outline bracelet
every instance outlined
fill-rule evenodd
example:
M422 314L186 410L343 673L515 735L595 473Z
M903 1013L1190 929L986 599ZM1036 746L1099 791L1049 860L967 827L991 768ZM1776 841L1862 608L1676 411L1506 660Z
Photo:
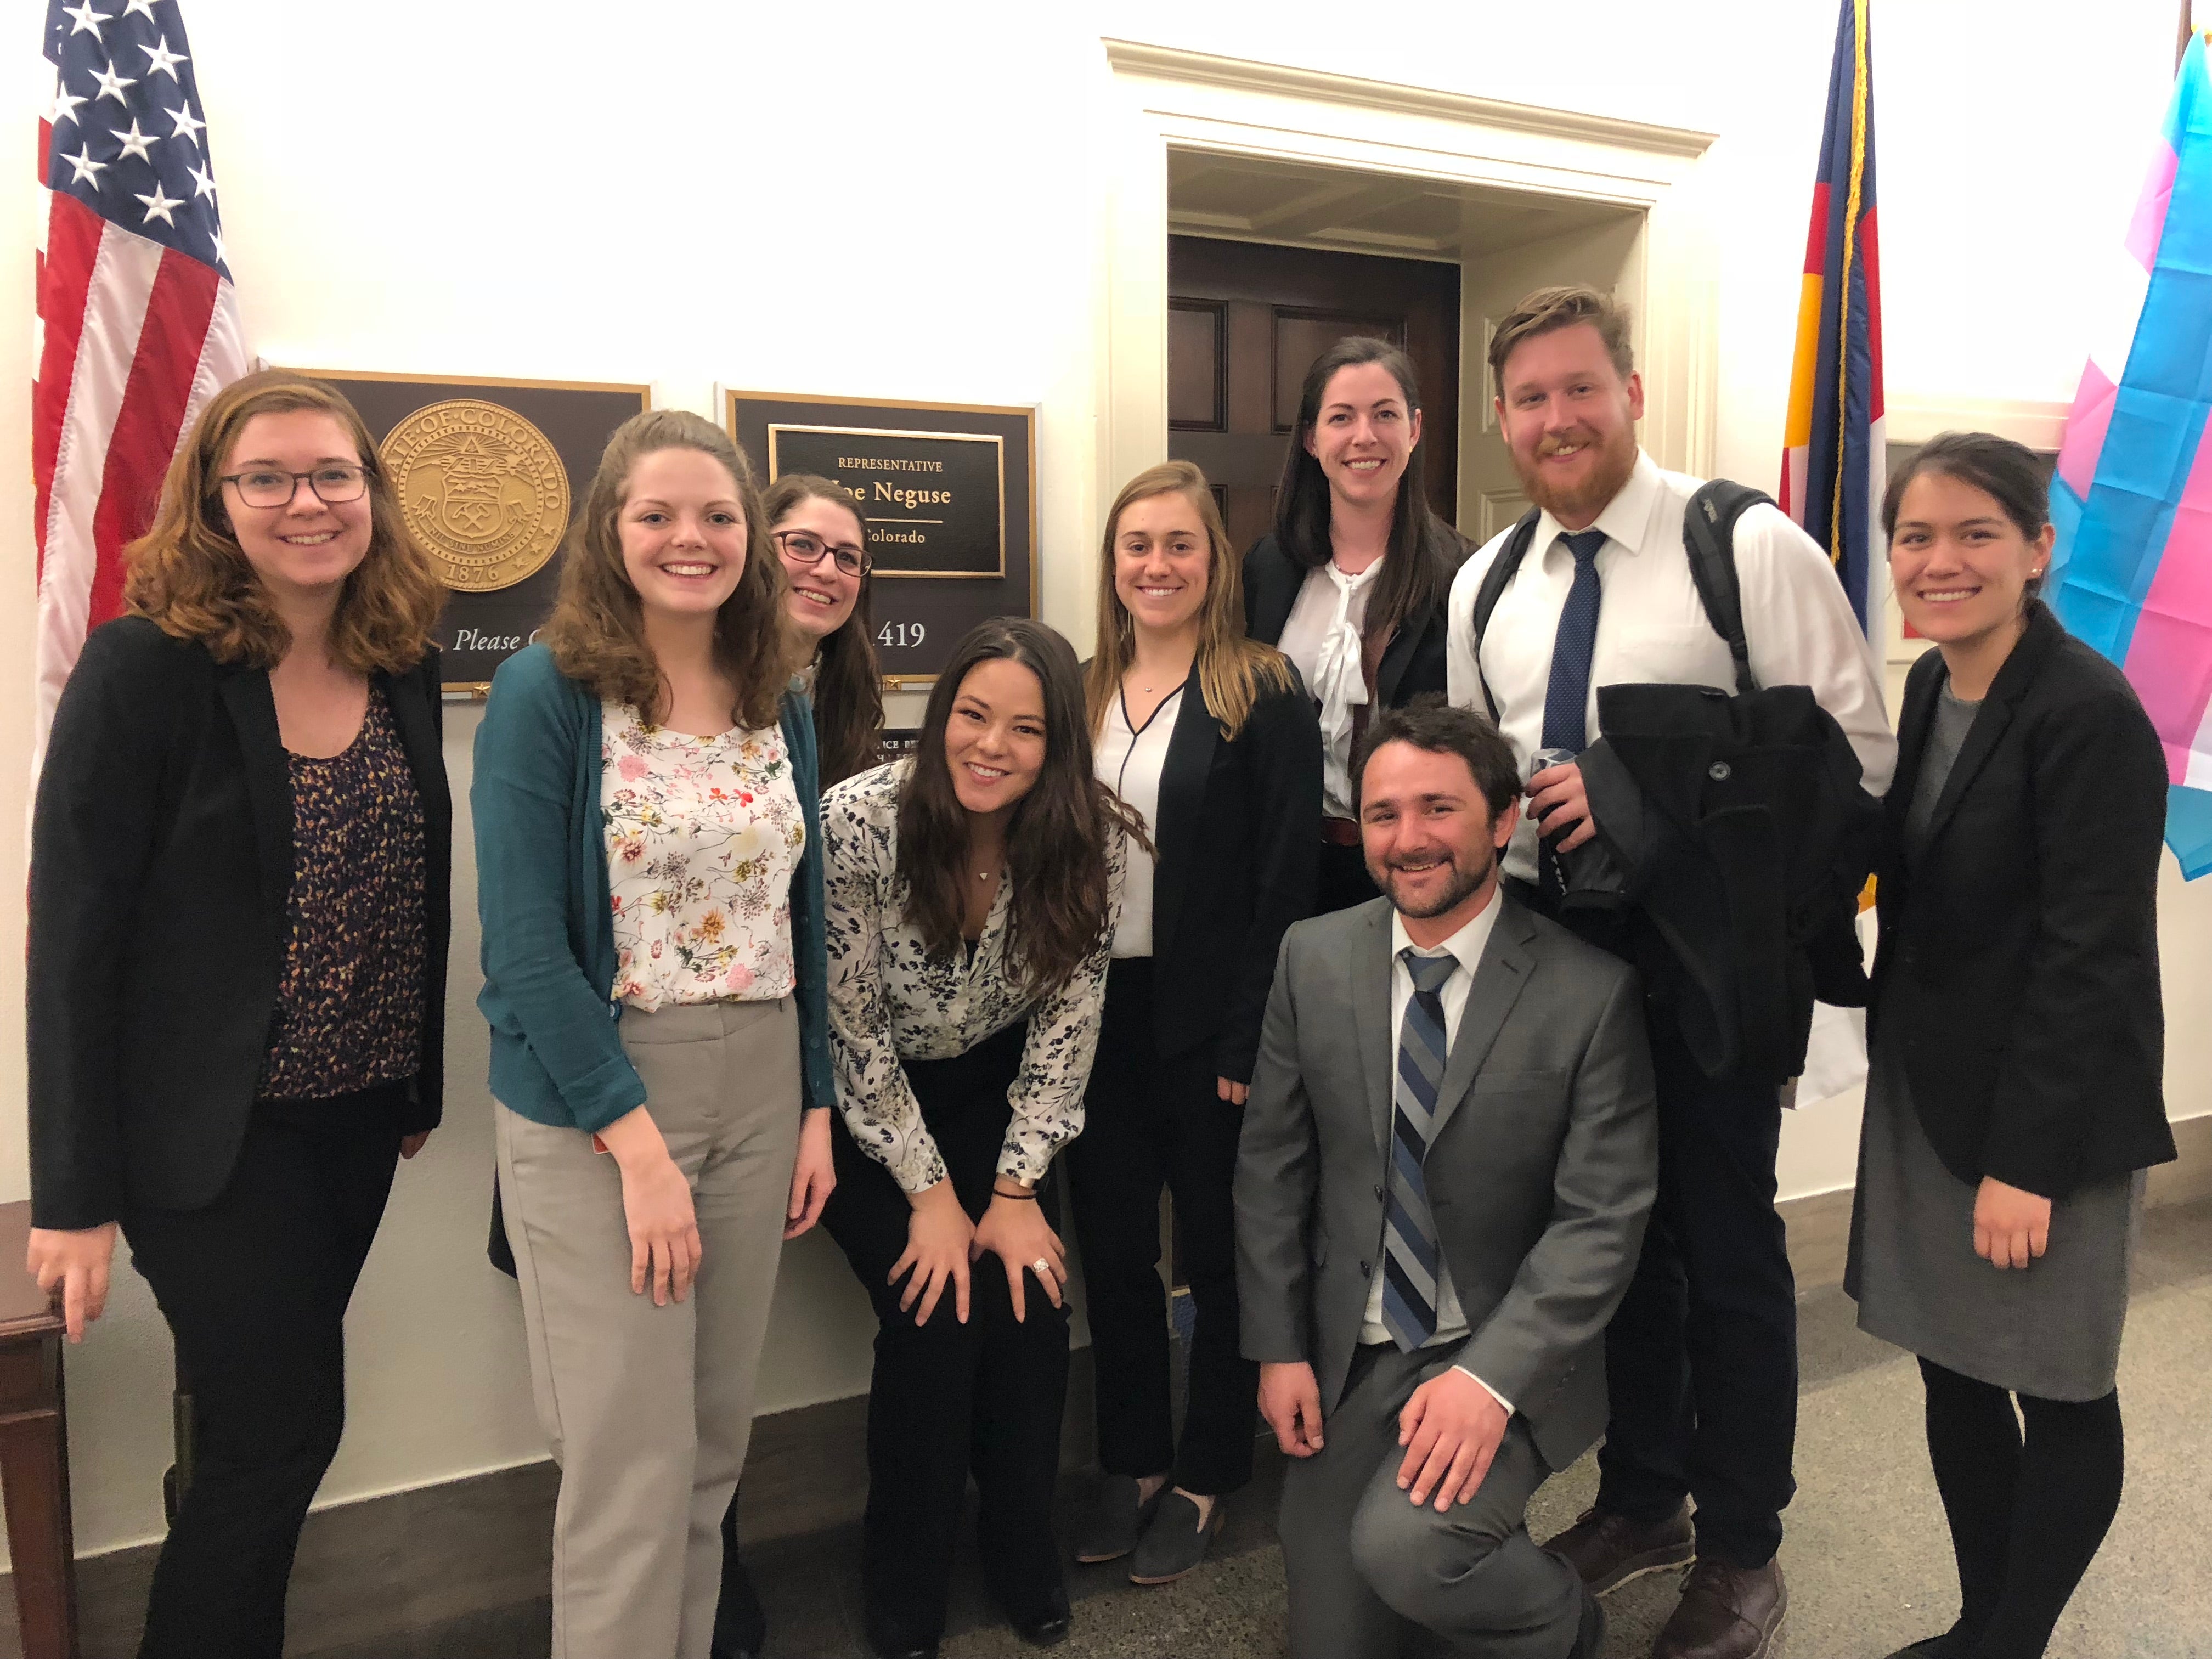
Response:
M1037 1196L1034 1191L1025 1193L1010 1192L998 1188L994 1186L993 1190L994 1197L1022 1201L1036 1201Z

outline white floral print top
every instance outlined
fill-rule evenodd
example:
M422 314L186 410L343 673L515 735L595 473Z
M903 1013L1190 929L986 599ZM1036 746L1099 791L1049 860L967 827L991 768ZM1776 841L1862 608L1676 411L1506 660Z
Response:
M601 805L617 959L613 999L647 1012L678 1004L779 1000L793 993L795 979L789 896L791 882L805 845L805 826L781 728L740 729L708 738L651 726L628 704L606 702L603 708Z
M918 931L903 921L908 890L896 877L897 794L910 761L898 760L856 775L827 790L822 799L830 1042L842 1112L858 1146L886 1167L904 1192L920 1192L945 1176L945 1168L900 1061L953 1058L1021 1018L1028 1021L1021 1070L1009 1089L1012 1111L997 1172L1031 1183L1042 1181L1057 1152L1082 1131L1085 1090L1096 1050L1125 858L1122 836L1109 837L1108 860L1113 899L1094 950L1068 981L1041 998L1030 999L1009 971L1006 949L1012 908L1009 884L1003 882L975 948L931 959Z

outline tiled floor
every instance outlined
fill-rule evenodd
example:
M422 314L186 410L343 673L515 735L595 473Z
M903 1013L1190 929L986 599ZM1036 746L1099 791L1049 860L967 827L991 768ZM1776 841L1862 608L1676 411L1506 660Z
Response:
M1781 1649L1789 1659L1875 1659L1948 1623L1955 1604L1949 1553L1920 1437L1918 1381L1909 1358L1856 1333L1849 1301L1827 1289L1808 1295L1802 1306L1802 1391L1797 1497L1784 1556L1793 1601ZM2212 1528L2212 1419L2204 1385L2212 1370L2212 1201L2153 1211L2148 1217L2120 1386L2130 1443L2128 1490L2118 1524L2060 1628L2053 1659L2198 1659L2212 1651L2212 1571L2203 1566ZM1213 1561L1182 1583L1150 1590L1129 1586L1110 1566L1074 1570L1075 1628L1059 1659L1173 1656L1179 1659L1273 1659L1283 1652L1282 1569L1270 1522L1280 1461L1269 1455L1255 1486L1236 1501ZM760 1546L747 1555L769 1611L771 1659L858 1659L856 1537L848 1529ZM441 1622L430 1604L405 1632L380 1631L295 1650L321 1659L534 1659L548 1649L547 1604L538 1597ZM994 1620L969 1560L962 1566L945 1659L1007 1659L1029 1651ZM1674 1581L1656 1577L1626 1587L1612 1598L1607 1659L1641 1658L1668 1609ZM1540 1492L1531 1523L1540 1537L1571 1521L1595 1487L1595 1466L1589 1458ZM134 1607L88 1607L85 1659L127 1656ZM465 1517L428 1515L407 1522L407 1553L420 1561L425 1535L466 1536ZM398 1537L372 1570L405 1572ZM15 1651L0 1637L0 1659Z

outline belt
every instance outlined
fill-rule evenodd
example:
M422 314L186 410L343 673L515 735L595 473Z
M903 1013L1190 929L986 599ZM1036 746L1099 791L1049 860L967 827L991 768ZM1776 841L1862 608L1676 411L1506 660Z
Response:
M1359 824L1354 819L1324 816L1321 821L1321 838L1325 844L1347 848L1362 846L1363 842Z

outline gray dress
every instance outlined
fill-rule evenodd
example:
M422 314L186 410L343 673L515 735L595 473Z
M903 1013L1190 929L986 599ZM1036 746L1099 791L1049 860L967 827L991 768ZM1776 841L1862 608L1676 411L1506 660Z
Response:
M2113 1389L2143 1179L2140 1171L2090 1184L2053 1203L2047 1253L2024 1269L1997 1269L1974 1253L1972 1214L1978 1188L1951 1174L1923 1131L1898 1048L1899 1022L1881 1022L1870 1063L1844 1288L1858 1301L1861 1329L1960 1374L2017 1393L2065 1401L2100 1399ZM1933 811L1979 706L1957 699L1942 689L1904 829L1907 864L1920 856Z

